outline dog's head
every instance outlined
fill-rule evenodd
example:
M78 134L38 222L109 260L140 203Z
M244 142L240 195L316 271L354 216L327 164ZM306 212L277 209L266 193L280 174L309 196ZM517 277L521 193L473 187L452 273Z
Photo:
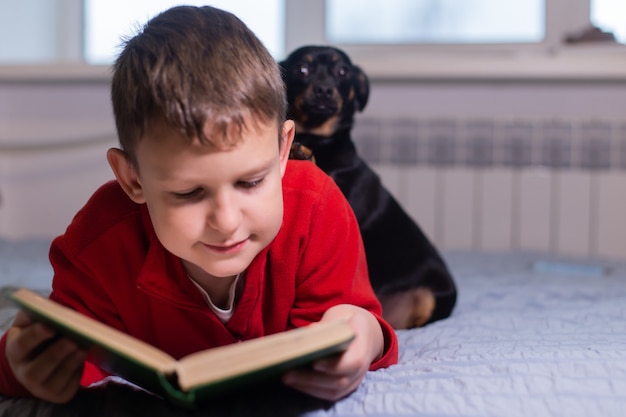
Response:
M353 65L349 57L342 51L336 48L328 46L304 46L295 50L284 60L280 62L283 77L286 87L288 103L288 118L295 120L297 133L308 133L321 136L331 136L340 129L351 129L355 112L363 110L367 102L369 94L369 81L365 73L357 66Z

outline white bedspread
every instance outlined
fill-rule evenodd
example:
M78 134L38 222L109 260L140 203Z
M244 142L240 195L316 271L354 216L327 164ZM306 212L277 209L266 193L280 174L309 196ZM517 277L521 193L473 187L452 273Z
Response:
M398 366L370 374L364 387L352 398L336 405L333 415L430 416L626 416L626 270L623 266L583 262L564 262L528 255L449 254L448 259L457 276L460 296L457 308L450 319L416 330L399 332L401 355Z
M626 265L607 262L573 261L531 254L501 254L447 253L446 257L455 275L459 290L459 300L452 317L420 329L398 332L400 343L400 361L397 365L368 374L360 388L350 396L334 404L327 404L287 394L271 397L242 393L209 409L181 415L208 416L216 415L249 416L303 415L312 417L383 416L479 416L528 417L559 416L614 417L626 415ZM138 393L117 384L108 384L106 389L83 399L83 405L68 406L66 415L82 415L86 401L93 415L179 415L177 411L142 393ZM22 400L0 401L0 415L51 415L61 409Z

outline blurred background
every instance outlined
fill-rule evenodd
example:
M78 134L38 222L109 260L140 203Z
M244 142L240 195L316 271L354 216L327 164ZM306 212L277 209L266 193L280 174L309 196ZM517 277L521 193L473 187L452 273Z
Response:
M0 240L49 239L60 233L97 186L112 177L105 158L105 150L117 143L109 100L110 67L122 41L158 12L177 4L209 4L232 11L247 23L278 60L304 44L330 44L343 48L371 79L370 99L353 132L362 156L379 172L387 186L435 242L444 249L501 250L522 249L626 259L626 127L626 3L622 0L325 0L237 0L205 1L145 0L0 0Z

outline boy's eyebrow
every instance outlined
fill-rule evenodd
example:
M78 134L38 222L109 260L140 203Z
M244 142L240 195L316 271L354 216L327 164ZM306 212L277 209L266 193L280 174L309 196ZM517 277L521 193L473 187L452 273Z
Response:
M277 157L274 155L271 157L264 161L261 160L258 164L253 165L247 169L245 169L247 170L241 174L244 175L254 175L259 173L260 172L269 170L274 163Z

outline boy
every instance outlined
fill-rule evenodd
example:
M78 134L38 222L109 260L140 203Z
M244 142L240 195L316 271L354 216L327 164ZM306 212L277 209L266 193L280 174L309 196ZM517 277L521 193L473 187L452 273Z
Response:
M107 159L117 180L103 185L78 213L63 235L54 240L49 253L54 272L51 298L179 357L195 351L257 337L342 316L347 317L357 336L345 353L338 358L319 360L311 369L290 371L282 377L286 385L321 399L338 400L356 389L368 369L384 367L397 362L397 342L393 330L381 317L381 310L369 283L362 242L354 215L336 185L310 162L287 161L294 134L294 122L285 119L285 94L277 64L250 30L233 15L214 8L180 6L154 17L124 48L114 66L111 95L121 149L109 149ZM0 342L0 393L9 396L33 396L59 404L71 400L79 389L106 376L85 360L87 354L66 338L57 339L49 329L20 312Z

